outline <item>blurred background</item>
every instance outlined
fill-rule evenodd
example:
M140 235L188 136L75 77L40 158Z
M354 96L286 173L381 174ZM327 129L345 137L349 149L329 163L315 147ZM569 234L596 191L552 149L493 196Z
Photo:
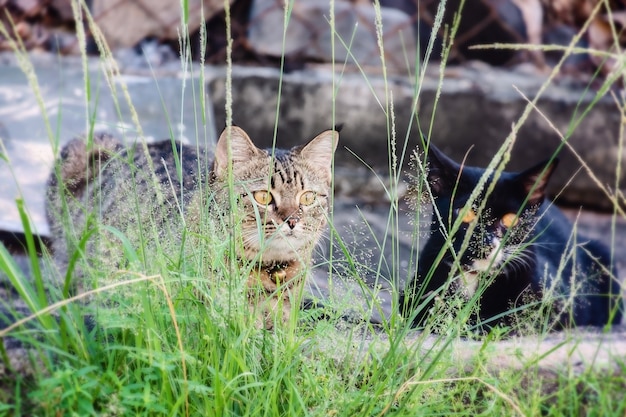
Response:
M287 28L283 26L285 2L276 0L233 0L228 11L233 47L232 62L248 65L278 65L284 55L287 70L300 68L312 63L336 62L341 63L346 59L346 45L351 46L349 63L380 70L380 59L376 41L374 16L380 12L388 73L407 74L414 65L416 53L422 59L427 51L440 0L381 0L376 6L369 0L338 0L333 2L336 35L334 56L331 50L330 5L329 0L297 0L289 4L290 12ZM600 1L596 0L451 0L446 2L442 23L433 42L432 60L438 60L455 15L460 15L460 23L449 59L450 64L479 60L495 66L509 66L529 61L539 68L554 65L562 55L559 51L516 51L509 49L470 49L476 45L523 43L567 46L577 34L581 38L574 46L602 51L609 51L623 45L626 6L623 0ZM88 0L86 4L113 52L132 47L143 53L146 48L155 49L167 59L178 55L181 24L181 8L179 3L165 0ZM69 54L80 53L75 33L76 24L71 0L1 0L1 18L13 38L20 38L26 48ZM190 0L187 24L194 58L210 64L225 64L227 43L225 2L220 0ZM563 71L577 76L599 70L605 75L613 69L616 63L591 54L578 54L568 59ZM0 50L12 50L4 34L0 39ZM87 45L90 53L99 55L93 40ZM616 45L613 31L617 33L620 45ZM154 65L160 63L155 56L150 56ZM206 40L201 37L201 26L206 34Z
M362 159L370 166L387 172L391 158L387 139L393 135L405 154L398 155L402 167L408 167L409 155L425 135L458 161L467 155L469 164L485 165L491 160L527 106L537 96L544 83L548 85L537 100L536 107L520 129L510 168L521 169L561 148L561 164L553 180L552 194L563 203L610 211L614 203L582 169L581 159L602 183L623 191L623 175L615 168L625 161L620 128L622 119L626 4L625 0L451 0L443 3L437 0L334 1L322 0L296 0L287 4L279 0L233 0L226 11L222 0L190 0L186 26L183 30L180 3L167 0L92 0L85 3L121 70L120 85L127 84L142 126L129 119L130 111L125 102L110 108L107 95L120 95L97 74L102 70L101 53L83 10L73 10L71 0L0 0L0 20L6 29L0 35L0 51L5 51L0 79L0 134L7 143L33 141L26 136L50 136L32 119L20 130L9 118L24 120L24 108L33 109L32 93L18 91L25 84L20 66L11 55L16 39L31 55L40 77L55 132L62 142L85 131L87 112L97 128L156 138L174 136L179 140L202 141L209 147L226 123L225 68L229 35L232 40L232 121L248 131L263 146L296 144L337 123L344 123L338 162L363 169ZM81 80L80 46L75 22L84 26L92 76L89 85ZM203 83L179 81L186 76L196 81L200 71L186 68L187 56L204 65ZM90 112L84 109L86 95L99 97ZM457 27L451 47L440 65L453 28ZM437 9L445 5L442 21L436 24ZM19 150L14 155L33 154L33 149ZM200 95L207 99L199 109ZM564 56L567 46L575 49Z

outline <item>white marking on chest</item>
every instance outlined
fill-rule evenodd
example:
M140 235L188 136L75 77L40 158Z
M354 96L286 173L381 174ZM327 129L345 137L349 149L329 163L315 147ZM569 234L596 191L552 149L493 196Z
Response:
M494 238L492 242L492 250L485 259L474 259L472 263L467 270L461 272L460 276L458 278L459 289L466 298L470 298L474 296L478 287L480 277L483 276L488 275L489 271L493 271L497 270L504 259L503 251L500 248L500 239Z
M461 273L457 280L459 285L459 289L464 297L468 299L472 297L475 293L478 286L479 280L479 272L471 270L473 271L465 271Z

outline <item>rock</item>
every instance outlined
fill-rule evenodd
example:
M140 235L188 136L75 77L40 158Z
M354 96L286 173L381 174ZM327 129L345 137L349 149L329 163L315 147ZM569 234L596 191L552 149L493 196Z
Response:
M50 5L55 11L61 20L65 22L74 22L74 16L73 11L71 6L72 0L51 0Z
M107 70L106 63L99 58L88 59L88 75L92 97L98 97L88 104L85 92L85 83L81 60L78 56L60 57L54 54L34 53L27 56L36 73L42 99L45 104L45 115L41 110L33 89L19 66L17 56L9 53L0 53L0 138L3 160L0 160L0 231L21 232L23 228L16 206L16 198L23 198L29 213L31 225L40 236L49 233L44 213L45 184L53 162L53 146L60 147L69 140L89 130L86 109L93 105L93 128L97 131L107 131L129 142L138 140L138 129L132 119L132 113L120 88L123 83L129 94L146 140L160 140L172 135L178 140L210 146L216 141L212 124L203 125L203 119L213 120L209 108L203 117L197 96L189 92L192 83L199 83L197 78L181 78L173 76L162 76L162 69L151 75L150 69L142 74L113 77L111 81L116 90L110 90L101 73ZM46 127L46 117L51 126L51 132Z
M35 49L42 45L44 42L40 25L32 20L44 9L44 2L37 0L6 0L0 2L0 26L4 29L0 34L0 51L13 49L16 40L20 39L21 44L28 49Z
M108 0L93 0L92 9L93 16L111 48L130 47L134 46L147 37L154 37L161 40L178 40L181 23L181 2L162 0L143 0L112 2ZM190 33L199 28L202 22L224 9L224 0L189 0L189 12L188 29Z
M285 10L281 0L255 0L252 6L248 36L249 44L256 53L279 58L282 54L318 62L337 62L340 66L345 62L382 71L380 53L377 41L375 18L376 12L372 4L361 2L335 1L335 29L331 29L329 18L330 14L328 0L300 0L294 3L285 34L284 29ZM381 7L381 14L386 70L395 73L407 73L407 61L411 66L415 61L416 46L411 17L396 9ZM333 52L331 38L335 36ZM286 42L283 47L283 36Z
M415 80L403 77L384 78L371 75L365 79L362 75L348 72L334 74L329 67L317 66L281 75L279 71L268 68L233 68L233 122L244 128L255 140L266 146L272 145L280 85L280 109L277 142L280 146L292 145L337 123L344 123L336 159L338 164L362 166L364 162L376 170L388 172L390 156L388 141L390 124L385 112L392 99L397 153L401 167L410 171L409 156L421 144L418 126L425 135L429 133L436 146L460 162L468 151L467 164L485 167L494 156L527 106L527 101L516 89L532 100L546 80L546 75L497 69L484 64L447 68L439 99L437 67L429 69L420 87L419 100L415 108ZM568 85L563 81L553 81L538 100L537 111L533 111L519 130L508 170L523 170L558 151L560 163L551 181L551 193L566 203L610 210L614 205L597 183L614 188L618 163L626 165L626 154L618 155L621 117L620 109L609 96L598 97L584 86ZM215 70L208 85L218 127L225 119L225 70ZM626 193L626 181L619 177L619 192ZM567 138L567 144L562 144L561 135ZM581 160L587 168L581 170Z
M439 29L437 43L441 44L442 40L449 36L450 28L453 27L461 9L461 18L458 25L456 37L453 42L450 54L450 59L456 62L463 62L469 60L482 60L493 65L503 65L509 62L520 53L511 49L471 49L476 45L488 45L496 43L525 43L528 38L527 30L528 24L525 20L525 14L513 0L450 0L446 2L441 25ZM421 1L419 17L431 29L437 18L437 12L440 5L439 1L427 1ZM438 59L439 55L432 58Z
M591 373L599 377L625 378L623 363L626 358L626 328L617 325L612 331L608 332L592 328L581 328L553 334L519 337L498 341L476 341L460 339L443 335L430 335L412 331L404 337L402 343L392 340L385 334L378 334L361 330L364 336L358 335L364 346L347 353L337 350L336 361L343 365L350 360L360 363L371 361L375 356L371 352L387 352L391 349L400 349L411 353L415 359L415 374L418 381L421 372L430 364L447 367L443 369L450 378L471 378L475 375L487 373L495 377L508 378L512 373L524 376L518 390L523 393L530 386L541 388L541 392L547 396L558 395L564 376L577 377ZM338 349L337 345L329 345L330 349ZM325 348L325 343L318 343L321 349ZM326 350L326 354L332 354L335 350ZM350 337L356 330L350 329Z
M31 17L38 14L45 6L45 1L37 0L11 0L2 5L8 9L15 8L21 11L27 17Z
M532 369L537 370L544 375L556 379L559 373L567 370L579 375L592 370L609 373L624 371L617 364L626 357L626 329L621 326L615 326L611 332L605 332L597 328L581 328L550 334L546 336L533 336L517 337L488 345L485 351L487 360L485 366L494 372L500 372L506 370L526 370L530 364L535 364ZM485 345L481 342L460 341L455 344L458 359L471 363L471 358L477 356L480 350L485 349Z

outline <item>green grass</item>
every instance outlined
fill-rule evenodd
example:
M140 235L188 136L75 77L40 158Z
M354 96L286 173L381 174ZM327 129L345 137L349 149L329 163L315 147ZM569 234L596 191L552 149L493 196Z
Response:
M12 338L21 341L27 366L0 374L0 415L17 416L97 415L102 416L213 416L289 416L312 415L328 416L503 415L574 415L621 416L625 415L626 363L616 360L616 371L579 370L565 366L549 371L536 366L541 357L510 354L511 367L496 366L501 335L496 332L481 341L461 341L462 324L447 322L450 332L430 337L411 332L397 314L377 330L368 324L348 324L331 311L329 320L314 320L307 311L299 312L297 319L268 331L259 329L248 307L245 272L227 261L234 249L216 233L188 234L181 248L173 251L167 240L148 227L145 231L144 246L139 253L126 244L125 235L112 231L125 250L123 268L87 269L88 282L95 282L73 297L70 292L75 275L60 276L48 254L37 255L27 209L20 205L31 274L22 272L6 249L0 245L0 269L33 315L0 332L5 368L16 351L6 347ZM389 178L388 193L392 204L386 230L398 232L400 211L396 191L403 175L399 168L412 151L397 136L390 91L380 109L388 115L389 151ZM380 271L383 261L391 264L394 284L407 277L400 276L397 253L390 259L368 259L369 265L352 253L348 244L332 229L330 241L342 248L348 264L346 275L357 275L363 270ZM517 131L537 101L531 101L493 163L507 159ZM42 96L27 55L18 43L14 46L36 96ZM190 82L191 93L198 96L198 114L204 115L203 74L201 70L199 87ZM183 34L181 67L191 72L188 40ZM126 88L116 86L107 73L106 83L133 108ZM419 93L426 62L415 63L416 97ZM82 16L94 33L98 33L92 21L74 1L75 14ZM60 138L48 127L51 148L58 154ZM100 37L96 36L103 60L110 59L110 52ZM623 73L606 79L598 94L606 91ZM377 242L380 248L399 245L395 239ZM86 91L91 91L91 82L84 57ZM363 291L371 295L376 309L376 291L363 285ZM90 103L85 117L91 121L96 109ZM208 223L199 229L214 231L216 226ZM135 113L136 131L141 134L141 125ZM616 201L616 215L625 216ZM207 143L207 137L197 137L199 143ZM76 267L84 261L76 254ZM345 306L333 305L340 314ZM576 339L565 334L565 343ZM558 66L545 85L558 73ZM79 30L84 51L84 33ZM88 93L85 102L94 103ZM420 238L416 230L416 247Z

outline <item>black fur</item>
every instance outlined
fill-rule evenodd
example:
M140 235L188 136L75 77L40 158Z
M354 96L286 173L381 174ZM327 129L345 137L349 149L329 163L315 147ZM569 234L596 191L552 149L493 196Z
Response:
M419 256L416 276L409 282L399 300L400 313L415 327L423 327L438 300L444 301L462 289L457 285L449 285L452 280L464 276L461 271L475 264L475 259L485 259L485 247L498 240L502 249L516 245L515 253L502 262L495 262L478 274L478 285L475 294L479 307L470 320L483 330L499 323L512 325L515 307L536 308L532 301L545 297L548 288L554 288L555 301L549 310L554 316L557 326L618 324L621 320L623 309L616 269L611 263L610 252L602 243L588 239L574 232L572 223L545 198L545 189L549 178L558 161L545 161L521 173L503 172L497 180L492 193L485 195L491 178L471 206L477 211L475 226L465 251L461 248L470 224L461 221L458 230L452 235L451 229L485 171L481 168L462 166L451 160L431 144L428 156L428 181L434 197L435 206L443 221L433 212L431 234ZM519 214L519 223L507 229L500 220L508 213ZM447 245L445 234L451 233L452 249ZM568 305L567 300L573 292L575 296L573 302ZM436 260L443 250L442 261ZM571 278L577 290L572 291ZM478 210L483 203L485 210Z

